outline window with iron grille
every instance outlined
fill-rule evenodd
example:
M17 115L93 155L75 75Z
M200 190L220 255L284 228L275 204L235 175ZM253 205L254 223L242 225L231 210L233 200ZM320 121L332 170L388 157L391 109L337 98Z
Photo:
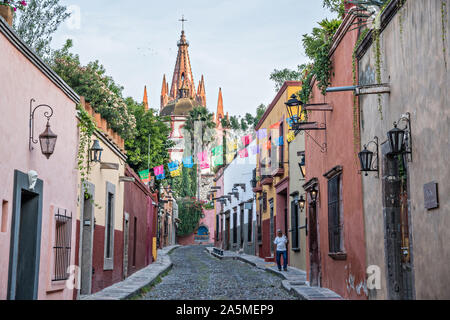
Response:
M267 192L264 192L263 195L263 211L266 212L267 210Z
M54 256L53 277L53 281L58 281L67 280L69 277L68 269L70 264L71 248L72 222L72 213L69 217L67 210L58 208L55 217L55 237L53 250Z
M216 241L219 241L219 218L220 218L218 214L216 214L216 228L215 237Z
M252 232L253 228L253 211L251 208L248 212L248 242L252 242L252 238L253 236Z
M259 212L257 216L257 220L258 238L258 239L259 244L262 240L262 221L263 201L263 197L260 197L259 200Z
M299 219L298 214L298 207L297 203L298 197L296 197L291 203L291 223L292 249L294 250L298 250L299 248L299 227L298 223Z
M328 184L328 215L329 237L329 247L330 253L338 253L343 251L342 248L343 241L342 240L342 225L340 208L341 194L341 175L339 174L329 179Z
M134 231L133 235L134 239L133 240L133 254L132 265L135 266L136 266L136 261L137 237L137 217L134 217Z
M237 208L234 208L233 217L233 243L236 244L237 242Z
M114 194L110 193L108 193L107 213L106 238L106 258L112 258L112 245L113 247L112 240L112 235L114 231L113 218L113 208Z

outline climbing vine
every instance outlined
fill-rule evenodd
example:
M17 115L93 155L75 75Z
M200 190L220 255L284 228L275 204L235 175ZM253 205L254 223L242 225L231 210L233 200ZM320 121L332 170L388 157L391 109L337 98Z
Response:
M358 96L354 95L353 100L353 123L354 145L354 149L355 153L359 153L359 127L358 123L359 119ZM361 33L355 45L352 55L352 65L353 83L356 87L358 81L356 68L357 60L356 53L357 55L357 50L360 45L365 38L368 33L369 33L370 29L364 29Z
M446 0L441 0L441 12L442 32L442 36L443 48L443 52L445 68L447 69L446 49L446 28L447 20L446 22L447 10L447 5Z
M77 157L77 164L80 175L81 184L83 187L88 180L90 172L89 151L89 147L91 143L91 138L96 129L96 126L94 121L90 115L81 105L77 105L78 115L80 120L78 125L79 129L79 145ZM85 191L84 197L87 199L89 198L89 194Z
M196 230L199 225L200 220L203 216L203 203L200 201L198 201L194 198L185 198L180 200L178 204L179 208L179 213L178 218L182 221L177 229L177 236L186 236L192 234Z

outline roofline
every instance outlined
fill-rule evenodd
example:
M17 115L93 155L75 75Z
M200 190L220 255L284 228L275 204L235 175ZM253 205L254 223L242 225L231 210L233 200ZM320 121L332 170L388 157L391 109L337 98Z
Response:
M278 101L289 86L300 86L302 85L302 81L286 81L280 89L272 102L269 106L264 114L255 128L257 130L259 130L262 125L275 106Z
M7 23L4 18L0 16L0 31L9 41L20 52L37 68L50 80L60 89L64 92L64 94L74 102L78 104L80 102L80 98L77 93L58 76L33 50L28 47L25 43Z

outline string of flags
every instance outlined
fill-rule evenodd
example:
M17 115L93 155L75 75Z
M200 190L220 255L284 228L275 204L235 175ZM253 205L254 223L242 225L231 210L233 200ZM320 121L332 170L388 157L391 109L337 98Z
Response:
M254 155L261 154L263 150L270 150L275 146L284 146L284 136L274 137L269 138L268 131L279 128L283 121L280 121L275 123L268 128L263 128L257 131L255 136L250 134L245 136L227 141L225 145L220 145L212 148L210 154L207 150L197 153L198 162L201 170L208 169L212 166L215 167L223 165L225 161L228 163L232 163L237 155L241 158L248 158L250 154ZM181 163L177 161L169 163L168 166L170 177L180 177L183 168L192 169L194 166L194 156L189 156L182 159ZM154 174L156 180L162 180L166 179L166 174L164 170L164 164L153 168ZM139 176L144 183L149 183L152 178L149 170L139 171ZM286 141L289 143L295 139L295 133L290 130L286 137ZM291 130L292 128L292 118L287 118L286 122ZM255 145L249 146L256 138L260 141ZM237 148L240 144L244 147L240 150Z

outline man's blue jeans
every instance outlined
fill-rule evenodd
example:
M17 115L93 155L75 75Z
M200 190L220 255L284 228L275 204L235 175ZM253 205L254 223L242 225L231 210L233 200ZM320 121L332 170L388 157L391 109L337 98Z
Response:
M281 269L281 255L283 255L283 266L284 270L287 270L288 261L287 256L287 251L277 251L276 254L276 259L278 267L278 269Z

